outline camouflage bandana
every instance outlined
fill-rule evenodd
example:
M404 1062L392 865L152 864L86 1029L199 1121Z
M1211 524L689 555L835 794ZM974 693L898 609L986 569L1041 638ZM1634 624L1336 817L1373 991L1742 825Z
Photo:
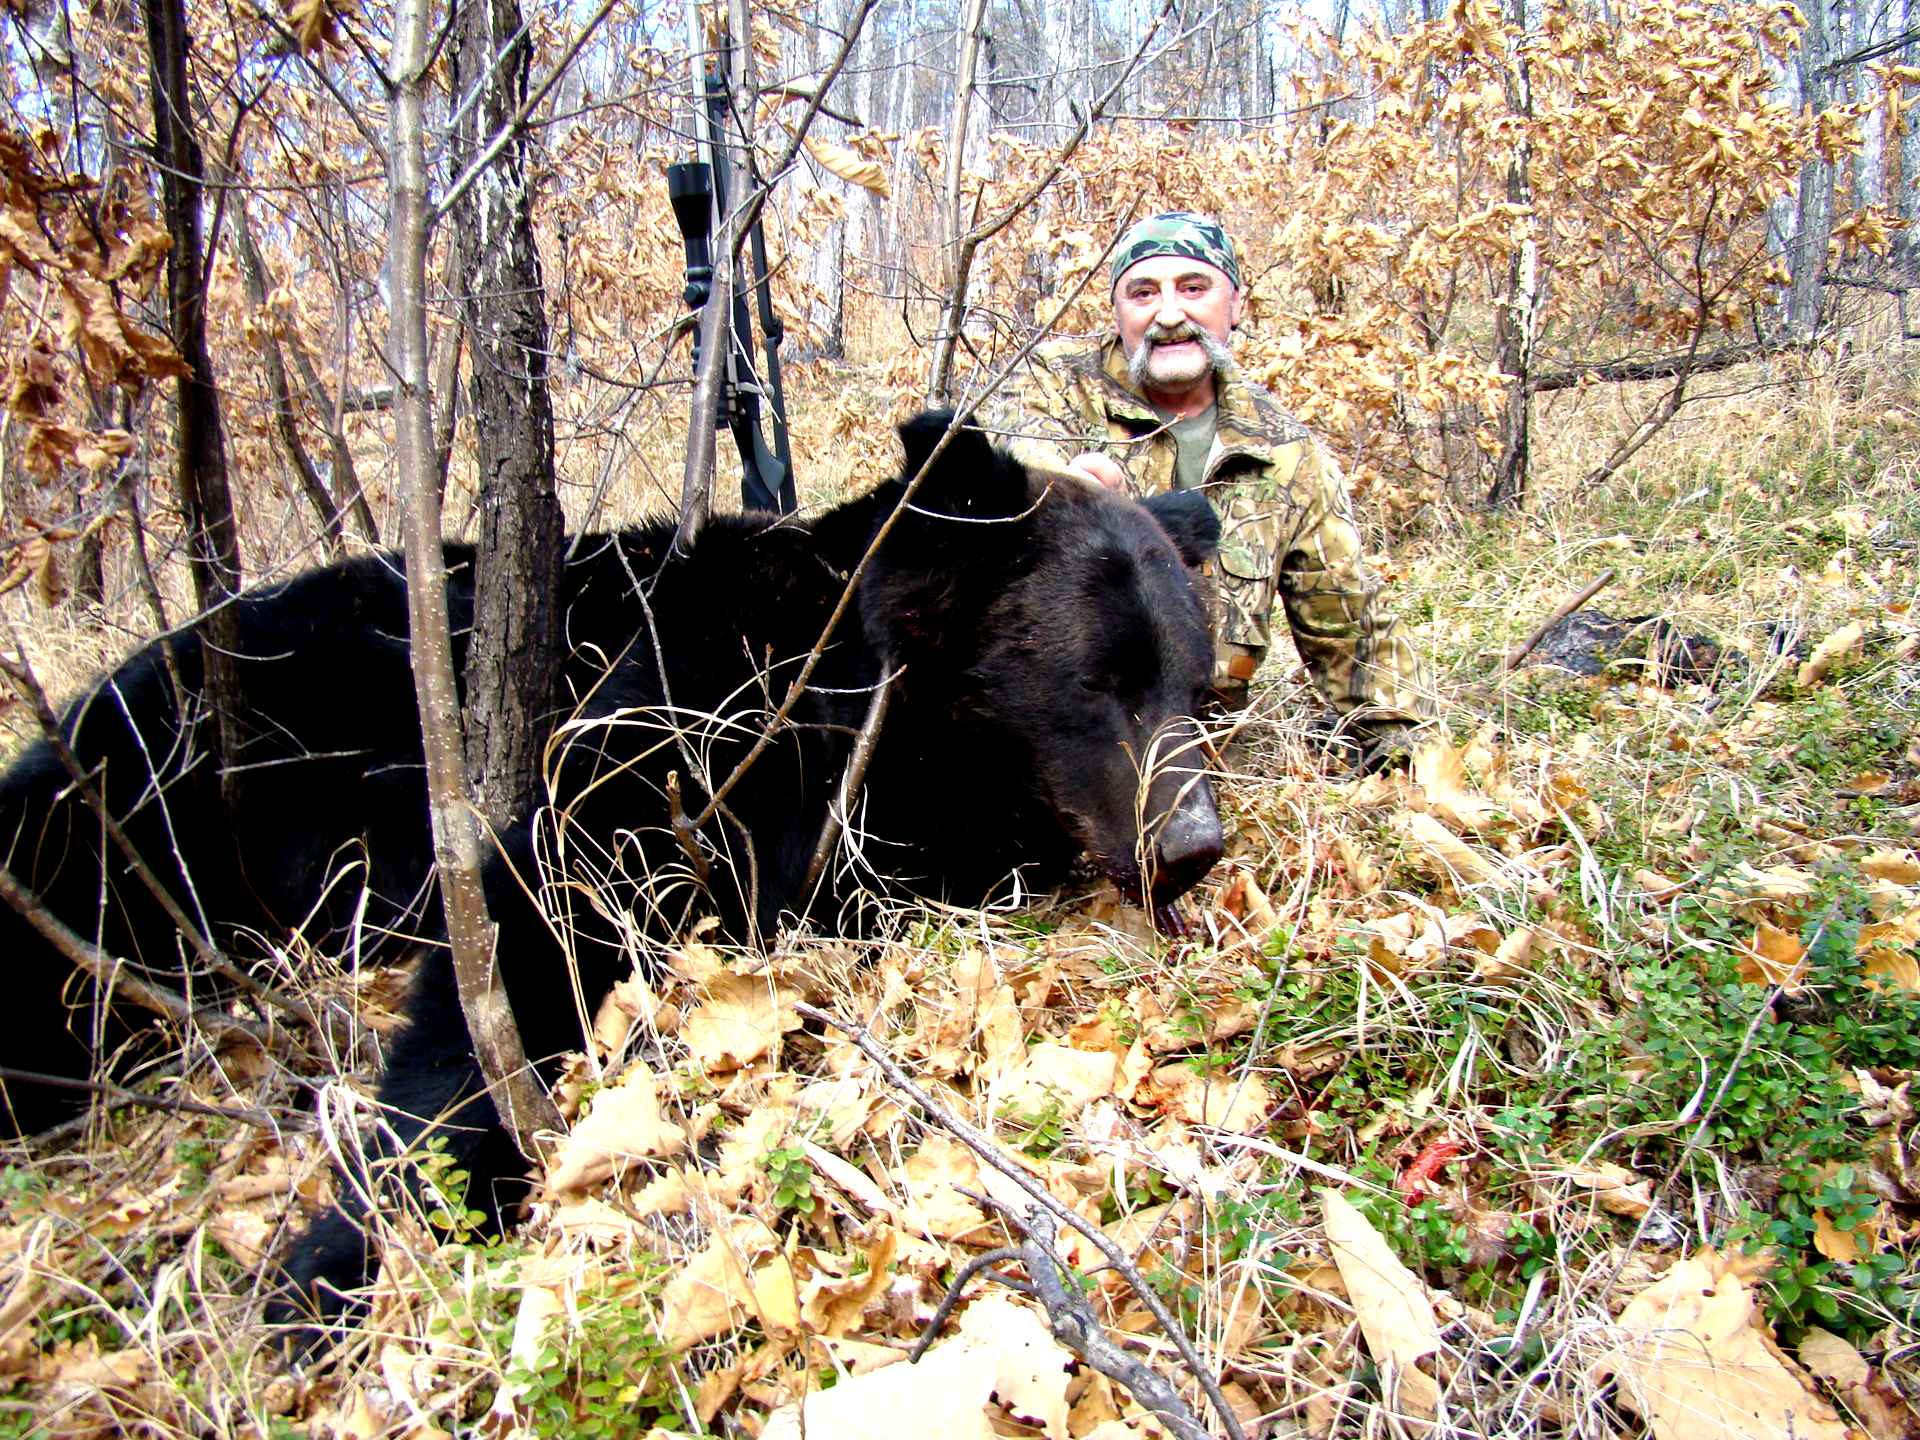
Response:
M1142 259L1159 255L1173 255L1199 260L1223 272L1237 289L1242 288L1241 273L1233 244L1218 222L1193 212L1171 212L1143 219L1130 228L1115 246L1110 264L1110 289L1117 284L1125 271Z

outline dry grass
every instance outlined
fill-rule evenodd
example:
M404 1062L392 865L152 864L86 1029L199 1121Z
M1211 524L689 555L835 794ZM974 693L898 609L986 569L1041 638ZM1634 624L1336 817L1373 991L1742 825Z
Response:
M755 1433L767 1414L833 1375L842 1386L909 1343L958 1259L1002 1240L943 1180L986 1186L837 1039L788 1026L796 997L864 1021L915 1074L1062 1196L1138 1246L1141 1266L1268 1434L1390 1435L1403 1426L1325 1240L1318 1186L1340 1189L1438 1296L1440 1422L1451 1433L1504 1437L1637 1434L1632 1384L1601 1376L1624 1352L1629 1301L1706 1247L1791 1355L1815 1331L1837 1332L1867 1358L1869 1381L1807 1381L1881 1435L1919 1391L1911 1252L1920 1205L1905 1085L1920 1058L1916 845L1920 396L1898 350L1799 373L1732 375L1606 488L1575 490L1618 421L1617 396L1568 396L1542 411L1540 490L1525 517L1452 517L1388 559L1397 603L1439 665L1452 708L1409 779L1353 781L1314 751L1300 686L1282 656L1221 764L1234 841L1191 940L1169 945L1108 894L1059 895L1016 913L901 912L861 945L793 937L762 958L686 942L665 952L625 1039L584 1063L566 1102L610 1106L644 1085L693 1142L577 1192L546 1196L504 1246L397 1216L368 1326L328 1369L289 1376L257 1314L266 1261L330 1187L328 1151L355 1144L354 1064L311 1055L300 1073L183 1043L138 1083L162 1095L266 1112L269 1124L127 1108L8 1157L0 1238L0 1434L428 1435L523 1423L541 1433ZM1641 684L1630 656L1606 679L1498 674L1498 656L1603 567L1619 572L1594 609L1666 617L1735 651L1716 689ZM886 466L888 414L848 375L809 366L795 386L808 497L842 494ZM37 616L28 640L36 665L68 692L125 639ZM756 1300L702 1311L683 1285L721 1238L762 1285ZM1067 1433L1150 1434L1105 1382L1079 1377ZM763 1006L766 1055L719 1058L704 1030L723 998ZM308 959L296 968L351 1002L375 1036L390 1016L396 976L349 980ZM1138 1334L1143 1311L1110 1272L1088 1282L1105 1319ZM1850 622L1862 636L1825 676L1798 683L1801 659ZM1113 1058L1104 1085L1047 1068L1067 1055ZM649 508L640 490L611 499L614 520ZM317 1082L323 1127L301 1129Z

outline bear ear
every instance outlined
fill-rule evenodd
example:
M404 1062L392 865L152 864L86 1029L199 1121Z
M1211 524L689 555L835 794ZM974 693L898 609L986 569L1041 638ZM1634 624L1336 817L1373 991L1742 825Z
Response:
M1203 493L1197 490L1183 490L1156 495L1141 502L1166 532L1187 565L1196 567L1213 557L1217 550L1221 532L1221 526L1216 512Z
M951 410L928 410L898 427L906 458L900 482L909 483L926 468L928 472L915 493L914 504L917 510L978 520L1017 516L1029 508L1031 501L1029 479L1022 465L994 447L969 415L957 418Z

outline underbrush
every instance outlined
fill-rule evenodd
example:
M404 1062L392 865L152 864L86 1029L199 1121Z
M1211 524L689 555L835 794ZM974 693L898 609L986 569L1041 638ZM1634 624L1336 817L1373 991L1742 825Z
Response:
M900 1435L989 1409L1000 1432L1117 1438L1155 1433L1124 1390L1086 1368L1006 1370L1011 1290L973 1278L952 1346L992 1357L994 1373L893 1370L967 1260L1015 1238L993 1206L1020 1195L800 1003L857 1023L941 1103L995 1138L1006 1162L1129 1250L1142 1283L1183 1324L1252 1433L1362 1436L1396 1424L1491 1436L1636 1434L1690 1342L1697 1373L1751 1373L1754 1336L1798 1400L1794 1434L1908 1433L1920 1395L1920 1139L1909 1084L1920 1063L1920 643L1916 432L1907 398L1878 394L1853 409L1813 394L1745 428L1744 447L1680 436L1600 493L1546 492L1528 514L1449 526L1392 558L1395 601L1439 666L1451 708L1406 775L1356 779L1308 743L1307 698L1281 658L1221 761L1230 855L1194 904L1195 935L1170 943L1109 894L1070 895L1015 913L908 912L859 946L793 936L764 958L683 939L608 1024L561 1097L577 1125L514 1236L481 1233L459 1174L441 1166L433 1205L382 1230L386 1266L364 1326L330 1364L289 1372L258 1316L271 1258L330 1189L328 1156L367 1119L331 1066L181 1045L134 1088L228 1113L117 1107L70 1134L12 1152L0 1174L0 1435L795 1434L781 1408L835 1395ZM1597 677L1500 663L1560 603L1609 567L1616 577L1587 608L1661 619L1718 647L1706 682L1660 687L1648 654L1616 653ZM1348 1242L1328 1239L1342 1202L1411 1274L1433 1337L1398 1357ZM1181 1371L1137 1293L1070 1231L1055 1248L1102 1321L1164 1370ZM394 977L328 981L377 1036L389 1018Z

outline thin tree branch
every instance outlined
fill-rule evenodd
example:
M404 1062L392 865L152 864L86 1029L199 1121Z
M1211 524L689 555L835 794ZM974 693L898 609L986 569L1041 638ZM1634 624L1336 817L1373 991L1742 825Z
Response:
M17 658L0 656L0 671L32 709L41 730L81 798L137 878L157 902L202 964L263 1006L281 1009L318 1029L324 1028L314 1009L303 1000L256 979L215 948L209 935L186 913L168 889L162 885L111 811L69 742L28 660L19 636L9 618L8 627Z
M46 906L42 898L5 869L0 867L0 900L4 900L29 924L77 968L93 980L103 998L118 996L177 1024L196 1027L214 1036L242 1035L271 1050L270 1029L217 1011L193 1008L182 996L151 984L132 973L128 963L106 953L76 933Z
M1513 649L1502 661L1502 672L1514 670L1541 641L1551 628L1583 606L1614 579L1616 572L1610 567L1571 598L1559 606L1520 644Z
M796 1004L796 1013L842 1032L876 1065L891 1085L914 1101L928 1118L957 1138L980 1159L1028 1195L1036 1211L1073 1228L1085 1236L1129 1284L1177 1350L1214 1407L1231 1440L1246 1440L1238 1419L1183 1329L1123 1249L1098 1226L1075 1214L1034 1181L1023 1168L1007 1159L991 1139L981 1134L917 1085L863 1025L838 1018L807 1003ZM1043 1282L1034 1267L1028 1273L1037 1286Z
M591 35L611 12L618 0L603 0L600 6L575 36L568 48L537 87L427 212L425 222L429 230L438 224L500 153L525 127L527 121L554 86L564 77L572 62ZM510 47L501 47L503 55ZM486 84L483 79L476 87Z
M425 124L430 0L402 0L395 14L389 144L391 211L389 238L391 301L389 351L396 384L395 429L396 469L405 498L405 550L412 662L425 753L434 849L460 1001L478 1062L503 1125L531 1158L535 1131L558 1127L558 1114L530 1067L493 954L495 938L481 883L482 848L466 780L458 687L452 656L440 498L436 479L426 297L428 211Z
M129 1105L175 1113L203 1115L230 1120L278 1133L312 1131L317 1125L311 1116L296 1113L278 1114L254 1108L224 1107L173 1097L142 1094L112 1083L44 1073L0 1065L0 1081L18 1082L59 1089L79 1090L99 1095L115 1105Z
M858 732L800 888L800 894L808 896L819 881L847 824L870 762L888 708L893 683L905 671L903 667L882 676L875 689L865 718Z

